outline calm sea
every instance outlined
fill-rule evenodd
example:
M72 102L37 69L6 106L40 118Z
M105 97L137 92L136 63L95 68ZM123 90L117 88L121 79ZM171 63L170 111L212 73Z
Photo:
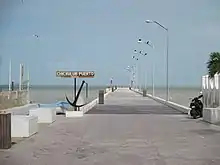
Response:
M32 100L39 103L54 103L57 101L65 100L65 94L70 98L74 97L73 96L73 90L72 86L33 86L31 89L30 94L31 100ZM190 100L190 98L194 97L199 95L200 90L202 89L198 87L171 87L170 90L170 101L186 106L189 106ZM88 94L88 98L86 98L86 94L85 87L82 91L80 96L87 102L89 102L97 98L99 90L104 89L107 87L105 86L90 86L89 89ZM164 88L156 88L155 86L155 96L165 99L166 99L166 89ZM148 87L148 93L152 95L152 87ZM6 89L7 91L7 85L3 90Z
M201 88L199 87L171 87L169 90L169 100L176 103L183 105L188 107L190 102L190 98L192 98L198 96L201 90ZM166 99L166 88L155 88L155 96L165 99ZM148 93L152 94L152 88L149 88L148 91Z
M46 104L47 103L54 103L58 101L65 101L65 95L67 95L72 101L73 95L73 87L71 86L43 86L39 87L32 87L30 91L30 97L34 102ZM86 91L84 87L82 90L80 96L81 97L85 100L83 101L89 102L97 98L99 90L104 89L107 87L100 86L96 86L94 87L89 87L88 93L88 97L86 97ZM77 89L78 91L78 86Z

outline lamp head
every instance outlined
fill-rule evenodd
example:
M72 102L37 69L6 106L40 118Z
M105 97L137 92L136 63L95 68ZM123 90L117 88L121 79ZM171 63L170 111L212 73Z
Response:
M153 21L151 20L147 20L144 22L149 23L153 23Z
M140 37L138 40L138 43L142 43L142 39Z

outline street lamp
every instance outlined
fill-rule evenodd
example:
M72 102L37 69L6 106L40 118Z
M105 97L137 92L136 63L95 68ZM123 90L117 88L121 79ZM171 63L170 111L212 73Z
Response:
M137 51L135 48L134 53L137 54L145 56L148 54L146 53L145 53L142 51ZM134 56L131 57L137 61L140 59L138 57L134 55ZM139 76L138 72L136 78L138 81ZM139 85L136 87L140 89L140 85ZM139 67L138 66L137 64L137 71ZM137 84L136 83L136 85L137 85Z
M138 43L144 43L148 45L153 48L154 48L154 44L153 46L152 43L148 40L143 42L143 41L140 37L138 40Z
M155 88L154 77L155 64L153 59L153 64L152 77L152 95L154 96L155 91L154 93L155 89L154 86ZM154 45L148 40L149 41L145 41L143 42L143 41L140 37L138 40L138 43L143 43L147 44L149 46L154 49Z
M129 72L131 74L131 70L129 65L127 68L124 69ZM131 75L129 77L129 83L127 84L130 84L131 79Z
M128 66L128 67L124 69L130 73L130 78L129 83L131 88L132 88L134 80L135 71L134 70L134 66L130 66L132 67Z
M156 21L152 20L146 20L145 23L154 23L156 24L166 31L167 34L166 39L167 37L166 46L166 101L169 101L169 33L168 28Z
M138 53L144 56L148 55L146 54L148 53L143 53L143 51L139 51L139 52L136 50L134 50L134 53L137 54ZM134 55L133 57L135 57Z

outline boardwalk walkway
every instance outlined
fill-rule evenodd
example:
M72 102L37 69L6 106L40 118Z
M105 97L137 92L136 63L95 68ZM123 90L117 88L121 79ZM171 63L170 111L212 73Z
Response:
M115 93L111 93L104 105L100 105L94 108L90 111L89 110L89 114L166 114L173 115L180 114L180 112L158 103L155 101L146 97L142 97L141 95L129 90L125 88L123 89L124 88L117 90L119 91Z
M60 115L56 122L40 130L38 134L15 145L10 151L0 151L0 165L220 165L220 132L218 128L213 128L209 125L197 120L188 119L187 117L172 109L166 107L126 89L119 89L119 90L107 96L107 100L105 105L98 105L82 118L67 119Z

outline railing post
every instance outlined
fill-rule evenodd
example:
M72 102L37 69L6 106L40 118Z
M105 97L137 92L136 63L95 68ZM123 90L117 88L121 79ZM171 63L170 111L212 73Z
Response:
M0 112L0 149L7 149L11 148L11 113L7 113L4 111L2 112Z
M143 97L146 97L147 95L147 90L145 89L143 89Z
M104 92L105 94L104 90L100 90L99 93L99 104L104 104Z

